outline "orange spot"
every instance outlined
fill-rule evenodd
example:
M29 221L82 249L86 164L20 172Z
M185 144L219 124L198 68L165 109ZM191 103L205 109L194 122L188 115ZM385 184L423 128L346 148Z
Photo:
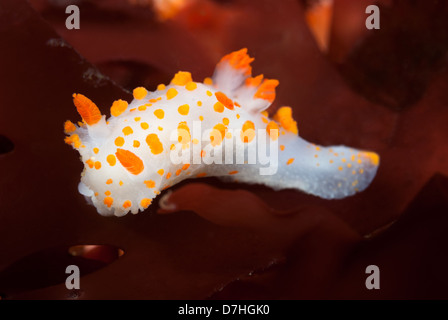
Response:
M199 178L201 177L204 177L208 174L204 173L200 173L195 176Z
M129 126L125 127L122 130L123 134L126 136L132 134L133 132L132 128Z
M215 125L212 130L210 134L210 137L211 145L214 147L221 144L225 136L226 128L223 124L219 123L220 124Z
M339 171L342 171L343 169L342 165L341 167L340 165L338 168Z
M116 157L113 155L111 154L107 156L106 160L109 164L110 166L114 166L116 163Z
M197 101L197 106L200 106L198 107L202 106L202 101Z
M134 140L133 143L133 147L138 148L140 146L140 142L138 140Z
M146 97L147 93L148 93L146 89L143 87L138 87L133 90L133 95L135 99L140 100Z
M239 119L240 117L240 115L238 114L236 114L236 118Z
M240 108L241 107L239 103L235 101L234 100L234 104L235 106Z
M94 165L95 167L95 169L99 170L101 167L101 162L100 161L96 161Z
M71 121L67 120L64 124L64 132L67 134L71 133L75 131L76 131L76 127Z
M123 182L121 181L119 181L119 185L122 186L123 184Z
M228 139L232 138L232 136L231 132L227 132L226 134L226 138Z
M190 166L190 164L184 164L182 168L182 170L187 170Z
M182 171L183 170L179 169L176 171L176 176L179 176Z
M159 169L157 172L158 174L162 176L164 173L164 169Z
M247 53L247 49L243 47L243 49L231 53L225 56L221 59L220 63L224 62L228 62L230 66L237 70L241 71L245 75L250 75L251 73L251 68L250 63L255 59L250 57Z
M96 154L98 154L99 150L98 148L93 148L93 152Z
M220 92L216 92L215 95L218 101L222 103L225 107L231 110L235 109L234 108L234 105L232 100L225 95L224 93Z
M141 207L145 208L144 209L148 208L152 201L151 199L147 198L143 198L140 203Z
M178 93L178 92L175 88L172 88L168 89L167 93L166 91L167 100L169 100L175 97Z
M78 112L81 116L84 121L89 125L93 125L97 123L101 120L102 116L100 111L96 105L89 99L83 95L81 94L73 94L73 101L76 107Z
M380 161L378 154L377 154L373 152L365 152L364 155L366 157L370 160L373 165L378 166L379 164L379 159Z
M185 87L188 91L192 91L196 89L197 88L197 84L195 82L191 81L192 82L188 82Z
M190 72L186 72L180 71L179 72L175 74L175 75L171 81L171 84L181 86L185 85L193 80Z
M125 142L124 138L122 137L117 137L115 140L115 145L119 147L123 146Z
M229 119L228 118L224 118L222 119L223 123L223 124L227 126L229 123Z
M158 129L159 131L163 131L163 127L159 126L158 125Z
M158 109L154 111L154 115L159 119L163 119L164 117L164 111L162 109Z
M132 206L132 204L130 200L126 200L123 204L123 208L127 209L128 208Z
M166 86L164 84L160 84L157 86L157 90L161 91L166 89Z
M202 121L204 120L204 117L203 116L199 116L199 120Z
M157 134L149 134L146 138L146 142L150 148L152 153L156 155L162 153L163 151L163 146L158 137Z
M141 120L141 117L136 117L133 119L137 122Z
M137 108L134 108L130 109L130 112L134 112L136 109Z
M284 145L280 145L280 150L283 151L284 151L285 147Z
M105 192L106 197L107 196L110 196L111 194L111 190L110 192L109 190Z
M178 131L178 142L184 144L186 144L190 142L191 138L190 130L187 124L187 122L183 121L184 122L180 122L177 129Z
M242 126L241 137L242 142L246 143L250 142L254 139L255 135L255 128L254 123L250 121L246 121Z
M149 127L148 123L144 122L143 122L140 124L141 128L145 130L149 128Z
M187 104L186 104L179 106L178 109L179 114L184 115L184 116L188 115L189 111L189 105Z
M273 121L270 121L267 126L266 129L266 130L270 137L273 141L277 140L279 135L279 128L277 123Z
M210 77L206 77L203 82L205 85L213 85L213 81Z
M141 111L145 111L147 108L148 107L153 105L151 104L144 104L146 105L142 105L138 107L138 110Z
M155 186L155 182L152 180L148 180L144 181L144 182L147 188L154 188Z
M110 208L112 206L113 202L113 198L111 197L105 197L103 202L104 202L105 205Z
M201 150L201 155L200 153L201 157L205 157L206 153L205 150Z
M108 185L113 183L113 180L112 179L108 179L106 182L107 185L108 183Z
M224 106L221 102L217 101L214 105L214 110L217 112L222 113L224 110Z
M266 118L262 117L262 119L263 123L267 124L268 122L268 120Z
M171 173L169 171L166 176L166 179L169 179L171 177Z
M238 171L232 171L228 173L229 175L233 175L238 173Z
M212 96L212 92L208 90L207 89L206 93L208 96Z
M92 159L88 159L86 162L87 165L91 168L93 168L95 163Z
M174 150L175 149L175 145L173 143L170 147L170 150Z
M132 174L137 175L141 173L144 169L144 165L142 160L136 155L130 151L118 148L116 153L115 154L117 158L122 165L126 170Z
M295 134L298 134L298 130L296 121L292 118L292 109L289 107L285 107L278 108L278 110L274 116L273 119L281 124L282 127L286 129L286 130Z
M287 165L289 165L294 162L295 159L294 158L291 158L287 161Z

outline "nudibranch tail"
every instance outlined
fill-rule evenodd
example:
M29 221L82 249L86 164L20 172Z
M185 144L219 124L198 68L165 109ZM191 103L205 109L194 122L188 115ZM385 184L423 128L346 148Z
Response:
M327 199L343 198L364 190L371 182L379 166L379 156L374 153L341 146L325 147L312 144L298 136L299 131L290 107L280 107L271 120L266 110L275 99L275 90L279 82L273 79L265 79L263 75L252 76L251 58L247 53L247 48L225 55L218 64L212 78L206 78L203 83L194 81L191 74L185 71L178 72L168 85L160 84L153 93L142 87L133 89L133 101L116 100L112 103L107 121L93 101L81 94L73 94L74 103L83 121L77 125L67 120L64 125L65 142L71 145L80 153L84 168L78 189L97 209L100 214L120 216L145 210L160 192L186 179L215 176L235 181L264 184L276 189L293 188Z

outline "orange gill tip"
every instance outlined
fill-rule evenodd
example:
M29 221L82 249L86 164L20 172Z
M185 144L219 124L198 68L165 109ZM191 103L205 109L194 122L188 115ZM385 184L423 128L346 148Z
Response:
M279 108L273 118L275 121L279 122L284 129L295 134L298 134L298 131L297 122L293 119L292 114L292 108L287 106L282 106L284 107Z
M76 126L69 120L67 120L64 124L64 132L67 134L74 133L72 132L76 131Z
M257 92L255 93L254 98L258 98L266 100L272 103L275 99L276 94L275 89L279 84L279 81L274 79L265 79L258 88Z
M192 82L192 77L190 72L178 71L180 72L177 72L171 81L171 84L176 85L183 86L190 82Z
M100 111L94 102L85 96L81 94L73 94L73 102L76 107L78 112L87 125L91 126L97 123L101 120L102 116Z

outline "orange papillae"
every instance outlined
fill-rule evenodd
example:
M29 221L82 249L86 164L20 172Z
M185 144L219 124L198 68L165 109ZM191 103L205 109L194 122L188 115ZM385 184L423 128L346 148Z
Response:
M212 130L210 136L211 145L214 147L221 144L225 136L226 128L223 124L219 123L220 124L215 125Z
M110 166L114 166L116 163L116 158L113 154L109 154L106 159L106 160L109 164Z
M178 131L178 142L184 144L186 144L190 142L191 138L190 130L188 126L186 121L182 121L184 122L180 122L177 129Z
M247 48L243 48L243 49L231 53L223 57L220 62L228 62L234 69L241 70L244 74L245 75L250 75L251 73L251 68L250 63L255 59L250 57L247 53Z
M203 82L205 85L213 85L213 81L210 77L206 77Z
M222 103L225 107L231 110L235 109L234 108L234 105L232 100L225 95L224 93L220 92L216 92L215 95L218 101Z
M197 89L197 84L195 82L191 81L189 82L185 85L185 87L188 91L192 91L196 89Z
M240 133L241 139L244 143L246 143L250 142L254 139L255 135L255 127L254 123L250 121L247 121L243 124L241 134Z
M292 109L289 107L285 106L280 108L279 108L275 115L274 115L273 119L281 124L282 127L286 129L286 130L295 134L298 134L298 131L297 122L293 119L292 114Z
M176 176L179 176L182 171L182 169L178 169L176 172Z
M294 158L291 158L287 161L287 165L289 165L294 162Z
M124 149L118 148L116 153L115 154L117 158L122 165L126 170L132 174L137 175L141 173L144 169L144 165L142 160L136 155L133 153L129 151Z
M145 198L141 200L140 204L144 209L148 208L152 201L152 200L148 198Z
M160 169L156 172L161 176L164 174L164 169Z
M279 128L277 123L273 121L270 121L267 126L266 129L266 130L270 137L273 141L277 140L279 135Z
M184 115L184 116L188 115L189 111L189 105L187 104L186 104L179 106L178 109L179 114Z
M158 109L154 111L154 115L159 119L163 119L164 118L164 114L165 114L163 110L162 109Z
M73 94L73 101L76 107L78 112L84 121L89 125L93 125L97 123L101 120L102 116L100 111L96 105L89 99L85 96L81 94Z
M86 162L87 165L91 168L93 168L95 163L92 159L88 159Z
M113 180L112 179L108 179L106 182L106 184L112 184L113 182Z
M179 72L175 74L174 78L172 79L171 84L181 86L185 85L190 82L192 82L192 77L190 72L186 72L180 71Z
M187 170L190 166L190 164L184 164L182 168L182 170Z
M130 126L126 126L126 127L122 129L123 134L126 136L132 134L133 132L132 128Z
M140 100L144 98L145 98L148 93L148 91L143 87L138 87L133 90L133 95L135 99Z
M224 106L221 102L217 101L214 105L214 111L220 113L222 113L224 110Z
M67 120L64 124L64 131L66 134L73 133L76 129L76 127L71 121Z
M111 115L115 117L117 117L123 113L126 109L128 106L128 102L120 99L115 101L114 101L110 109Z
M150 148L152 153L156 155L162 153L163 151L163 146L158 137L157 134L149 134L146 138L146 142Z
M279 81L278 80L270 79L265 79L261 85L259 86L257 91L254 96L254 98L258 98L266 100L272 103L275 99L276 94L275 93L275 88L279 85Z
M168 100L169 100L175 97L178 93L178 92L175 88L172 88L168 89L166 93L167 99Z

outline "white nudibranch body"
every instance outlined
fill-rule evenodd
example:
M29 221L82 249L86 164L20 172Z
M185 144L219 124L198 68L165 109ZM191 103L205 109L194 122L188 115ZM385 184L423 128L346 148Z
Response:
M115 101L111 108L111 116L107 121L93 102L81 94L74 94L74 103L83 120L77 126L68 120L65 124L66 142L78 150L85 166L78 189L97 209L100 214L120 216L145 210L161 191L185 179L209 176L226 177L231 180L249 183L262 183L275 189L294 188L327 199L337 199L352 195L365 189L373 180L379 164L379 158L376 153L357 150L343 146L322 147L308 142L298 136L298 130L290 107L281 107L270 120L266 111L274 99L277 80L263 79L262 75L251 77L251 61L245 48L225 56L218 64L212 78L206 78L203 83L193 82L189 72L178 72L168 86L160 84L155 92L149 92L140 86L133 91L134 99L131 103L121 100Z

